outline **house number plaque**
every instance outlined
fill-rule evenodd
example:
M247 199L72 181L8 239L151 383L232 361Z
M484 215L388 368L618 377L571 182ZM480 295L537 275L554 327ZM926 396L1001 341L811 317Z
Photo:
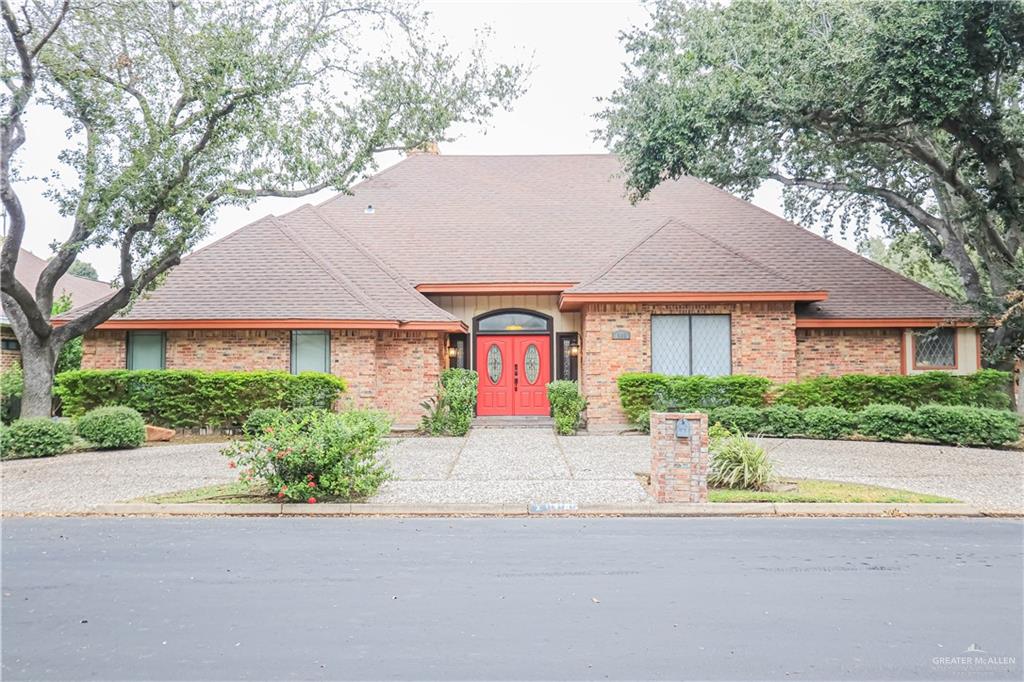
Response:
M619 329L612 332L612 340L628 340L631 338L631 334L628 330Z

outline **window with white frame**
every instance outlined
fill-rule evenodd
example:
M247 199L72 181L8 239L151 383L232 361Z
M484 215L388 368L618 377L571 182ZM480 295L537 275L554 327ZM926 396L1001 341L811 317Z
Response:
M328 331L316 330L296 330L292 332L291 347L291 373L296 374L301 372L310 371L330 373L330 337Z
M653 315L651 319L651 338L652 372L669 375L700 375L715 376L731 374L731 323L729 315Z
M131 370L164 369L165 363L165 334L160 331L132 331L128 333L127 346L127 368Z
M956 353L955 349L956 333L954 328L938 328L914 333L914 353L915 367L950 368L956 367Z

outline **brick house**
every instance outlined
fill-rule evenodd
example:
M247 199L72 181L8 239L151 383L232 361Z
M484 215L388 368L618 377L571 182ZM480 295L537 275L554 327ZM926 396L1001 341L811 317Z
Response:
M124 315L112 318L86 337L83 367L321 370L345 377L354 403L386 409L402 424L415 424L444 366L470 367L480 372L479 415L548 414L544 383L555 378L578 379L589 402L588 417L591 427L622 424L615 380L624 371L653 371L674 374L756 374L783 381L825 374L862 373L900 374L936 369L968 374L980 366L980 337L969 309L781 218L690 177L663 184L636 206L625 199L617 158L607 155L541 156L451 156L416 154L317 207L306 204L283 216L266 216L183 259L159 289Z

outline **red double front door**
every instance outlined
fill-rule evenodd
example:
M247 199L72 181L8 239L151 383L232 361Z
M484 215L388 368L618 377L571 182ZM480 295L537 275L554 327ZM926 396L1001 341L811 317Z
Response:
M550 382L550 337L518 335L490 336L477 335L476 344L476 366L479 376L478 405L477 413L482 416L507 415L549 415L550 409L547 397L546 384Z

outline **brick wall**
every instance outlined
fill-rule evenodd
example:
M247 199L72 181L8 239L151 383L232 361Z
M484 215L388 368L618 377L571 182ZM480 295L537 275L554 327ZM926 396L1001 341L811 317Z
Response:
M352 406L382 409L393 416L398 426L416 425L423 411L420 403L435 394L435 385L442 367L442 335L437 332L416 332L357 330L332 330L331 335L331 372L345 379L349 386L345 399ZM169 369L234 370L290 370L290 332L286 330L167 330L166 335L165 366ZM84 341L82 367L86 369L122 369L126 367L126 332L101 330L87 334Z
M82 369L125 369L127 364L126 353L126 331L95 330L83 336L83 355L81 365Z
M165 363L166 369L202 369L214 371L244 371L290 369L290 331L276 330L170 330L166 332Z
M825 375L831 376L853 373L876 374L901 374L901 343L903 329L877 329L797 329L796 336L797 377L801 379Z
M794 305L790 303L739 303L733 304L682 305L598 304L585 306L582 317L581 360L581 387L588 400L587 416L589 425L611 426L625 423L625 417L621 410L616 382L618 375L627 372L646 372L651 370L650 318L652 314L727 314L731 315L732 373L764 376L776 381L788 381L796 378L796 346ZM615 330L624 330L630 333L629 340L613 340L612 335Z

